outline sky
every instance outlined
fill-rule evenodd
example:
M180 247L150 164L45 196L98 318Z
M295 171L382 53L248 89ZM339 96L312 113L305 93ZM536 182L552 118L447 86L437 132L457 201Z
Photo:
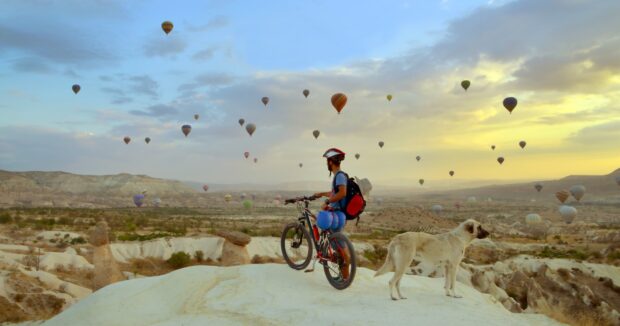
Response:
M0 3L0 169L15 171L64 171L83 174L128 173L207 183L277 183L304 180L329 180L322 153L333 146L348 153L342 168L350 174L391 185L409 185L424 177L429 188L434 180L547 180L577 174L606 174L620 167L620 39L619 0L410 1L225 1L5 0ZM333 93L344 92L349 99L341 114L337 114L329 101ZM516 97L519 104L511 114L501 106L503 98ZM251 138L237 121L242 118L258 127ZM165 20L174 22L174 30L167 36L160 27ZM181 132L183 123L194 127L187 139ZM472 81L467 92L459 84L465 79ZM82 86L77 96L70 90L73 83ZM263 96L271 98L267 107L260 102ZM311 135L314 129L322 131L317 140ZM517 146L520 140L528 142L524 150ZM125 136L132 137L129 146L122 143ZM302 95L302 89L310 89L308 99ZM500 156L506 158L502 166L495 160Z

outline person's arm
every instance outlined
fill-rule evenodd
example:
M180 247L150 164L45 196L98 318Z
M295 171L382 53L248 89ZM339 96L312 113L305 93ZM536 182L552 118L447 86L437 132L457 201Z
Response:
M314 196L319 198L322 197L329 197L331 194L331 192L318 192L314 194Z
M337 193L332 196L328 197L330 198L328 199L330 203L334 203L339 201L345 197L346 195L346 185L341 185L336 189L338 189Z

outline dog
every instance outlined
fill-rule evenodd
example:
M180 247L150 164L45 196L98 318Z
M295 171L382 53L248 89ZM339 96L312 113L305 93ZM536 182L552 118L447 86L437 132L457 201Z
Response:
M472 240L486 238L490 233L483 229L480 223L472 219L468 219L450 232L434 235L421 232L408 232L398 235L389 243L387 256L384 265L376 272L375 277L390 272L395 272L389 283L390 295L393 300L406 299L400 292L400 281L404 273L410 266L413 260L417 256L436 265L444 268L445 283L444 287L446 295L455 298L461 298L455 291L457 269L464 255L465 250Z

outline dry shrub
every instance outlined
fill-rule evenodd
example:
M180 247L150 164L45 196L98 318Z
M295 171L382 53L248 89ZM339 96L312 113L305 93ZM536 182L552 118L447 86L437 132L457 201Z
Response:
M575 315L569 314L563 311L558 310L551 307L547 308L541 308L537 312L545 315L562 323L575 326L613 326L613 324L606 321L594 311L590 313L581 312L581 313Z
M253 255L255 256L251 259L251 263L254 264L258 264L277 263L283 263L283 259L282 258L266 257L267 256Z

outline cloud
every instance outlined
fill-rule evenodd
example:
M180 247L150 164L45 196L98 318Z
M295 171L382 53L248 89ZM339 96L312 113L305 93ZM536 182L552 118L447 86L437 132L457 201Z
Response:
M216 16L210 20L206 24L200 25L193 25L188 23L187 25L187 29L192 32L203 32L210 31L214 29L225 27L229 25L229 20L227 17L223 16Z
M30 57L25 57L14 61L12 66L15 71L20 72L47 74L53 73L56 71L47 64L42 61L44 60Z
M179 113L179 111L173 107L168 105L162 104L153 105L148 107L144 111L137 110L133 110L129 113L140 116L161 117L166 117L173 116Z
M182 92L192 92L199 88L206 87L220 87L228 85L235 81L234 77L228 74L224 73L205 73L207 74L202 74L195 77L192 82L186 83L179 86L178 90Z
M28 57L41 59L55 63L75 65L84 64L89 64L114 61L118 58L105 48L100 46L89 37L83 34L75 32L75 28L60 22L46 21L38 21L25 24L0 24L0 42L5 52L9 49L19 51Z
M215 54L217 47L211 47L204 49L195 53L192 57L193 60L200 61L206 61L212 59Z
M173 38L153 38L147 43L143 46L143 53L148 57L173 57L183 52L187 47L187 42L183 39L178 36Z
M480 7L471 14L450 23L445 38L434 46L433 51L439 60L453 60L466 63L476 62L482 54L493 60L508 61L531 55L541 55L555 53L570 53L596 43L605 41L615 36L620 27L620 20L615 18L620 10L620 1L554 1L522 0L508 3L502 6Z
M113 96L112 99L112 103L117 104L123 104L133 102L133 96L145 95L150 97L152 99L156 100L159 96L158 92L159 86L158 82L147 75L132 75L118 74L116 75L103 75L98 77L101 81L114 84L114 86L106 86L101 88L102 91Z
M570 135L567 139L568 142L583 145L593 148L600 149L601 147L608 148L610 144L616 144L618 139L620 139L620 121L616 120L586 127Z

